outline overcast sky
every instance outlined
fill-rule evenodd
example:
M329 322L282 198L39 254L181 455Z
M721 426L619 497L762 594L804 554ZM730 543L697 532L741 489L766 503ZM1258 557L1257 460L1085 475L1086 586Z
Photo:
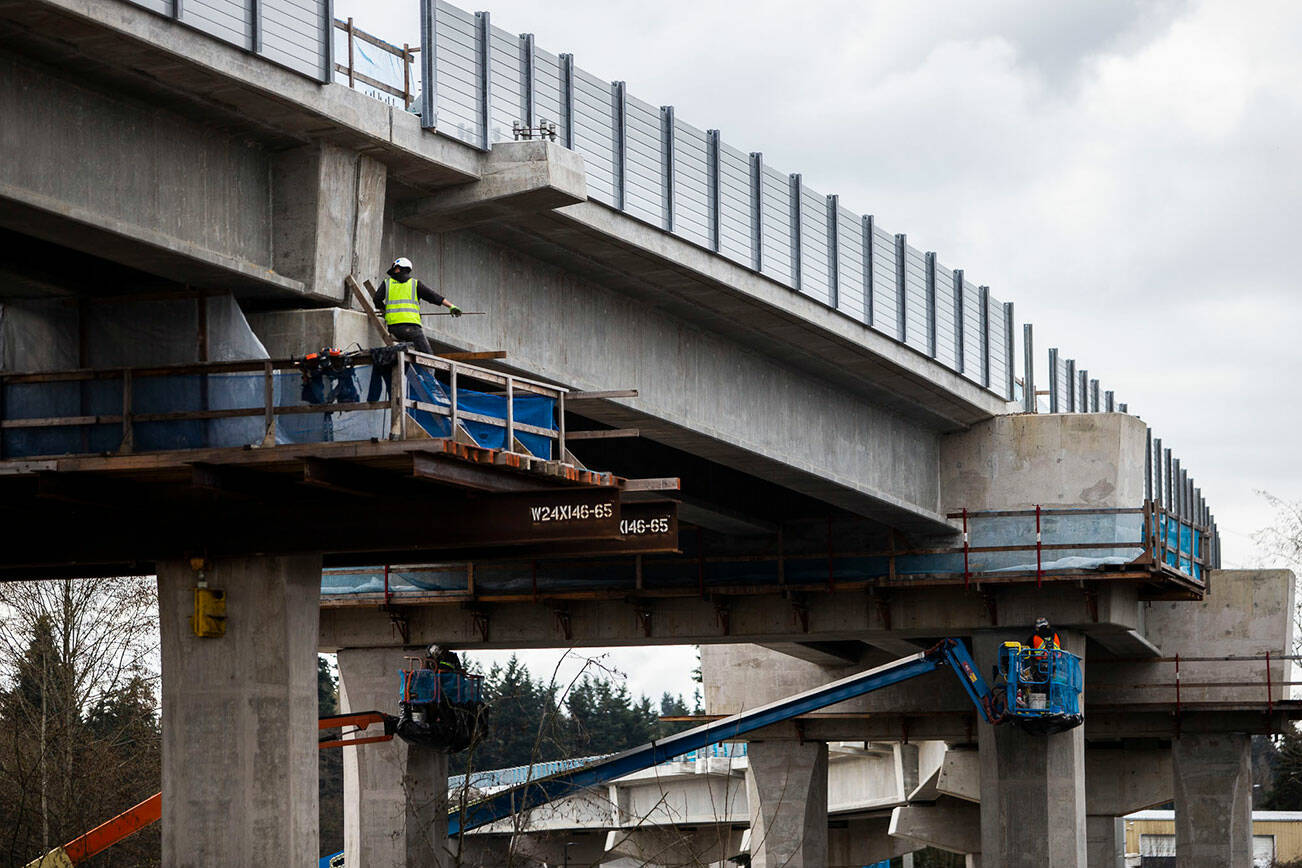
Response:
M1040 383L1045 383L1043 349L1057 345L1146 420L1190 469L1219 518L1227 567L1262 565L1250 535L1272 519L1257 489L1300 500L1302 479L1294 447L1302 420L1296 383L1302 315L1292 254L1302 215L1302 3L1001 0L911 3L847 0L843 2L556 0L494 0L487 8L496 27L535 34L538 47L575 54L575 64L655 105L673 104L684 123L720 130L724 140L784 171L803 172L804 184L895 231L1015 304L1017 320L1035 324ZM391 41L419 43L416 0L335 0L337 15ZM613 657L645 692L692 689L640 671L650 652L622 652Z

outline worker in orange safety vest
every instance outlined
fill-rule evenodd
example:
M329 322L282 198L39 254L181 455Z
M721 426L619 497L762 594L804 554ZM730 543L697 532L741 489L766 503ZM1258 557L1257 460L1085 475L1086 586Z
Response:
M1046 649L1051 650L1061 650L1060 636L1049 625L1047 619L1041 617L1036 620L1033 633L1026 644L1033 649L1038 650Z

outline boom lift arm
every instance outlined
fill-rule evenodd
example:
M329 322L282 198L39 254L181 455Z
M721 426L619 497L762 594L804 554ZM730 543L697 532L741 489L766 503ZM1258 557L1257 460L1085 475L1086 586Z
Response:
M737 738L748 732L924 675L946 666L951 668L987 723L997 724L1011 718L999 696L991 692L962 641L950 637L921 652L789 697L624 751L599 762L497 792L450 815L449 834L454 835L487 825L511 815L658 764L718 742Z

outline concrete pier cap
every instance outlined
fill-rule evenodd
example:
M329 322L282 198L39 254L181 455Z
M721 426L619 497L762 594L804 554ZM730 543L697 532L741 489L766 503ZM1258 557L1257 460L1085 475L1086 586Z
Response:
M999 416L942 438L940 463L942 506L945 511L1047 507L1138 507L1145 499L1144 467L1147 425L1138 417L1117 413L1092 414L1023 414Z

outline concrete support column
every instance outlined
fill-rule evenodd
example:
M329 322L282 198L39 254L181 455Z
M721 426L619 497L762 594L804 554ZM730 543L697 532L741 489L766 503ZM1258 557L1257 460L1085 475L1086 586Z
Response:
M750 852L752 868L817 868L828 864L828 830L827 807L828 755L826 742L767 741L750 743L748 751L747 794L750 816Z
M328 143L316 143L280 153L272 166L273 265L277 273L303 281L308 292L343 303L344 307L354 307L342 281L346 273L356 273L359 280L382 273L389 263L380 260L387 175L386 165L370 157Z
M1084 727L1048 736L1028 734L1012 723L994 727L982 724L979 729L981 816L981 852L983 863L1009 868L1086 868L1086 841ZM974 637L976 659L983 674L988 674L997 657L997 647L1006 640L1025 640L1030 628L1018 631L978 631ZM1085 643L1083 634L1059 630L1064 648L1083 657Z
M344 750L344 813L345 865L361 868L394 868L451 865L447 844L447 752L428 748L413 748L399 738L389 741ZM392 714L397 712L398 671L406 662L402 648L342 649L338 652L341 709L344 713L377 710Z
M1172 741L1177 864L1182 868L1250 868L1252 861L1252 844L1250 736L1239 733L1184 734Z
M1118 817L1088 815L1087 820L1087 860L1088 868L1125 868L1124 856L1125 844L1124 821Z
M168 866L253 865L314 866L319 858L317 756L317 647L321 558L317 556L231 558L213 561L204 572L209 587L225 591L227 609L226 634L217 638L197 638L190 625L197 575L186 560L166 561L158 564L163 716L162 773L162 862Z

